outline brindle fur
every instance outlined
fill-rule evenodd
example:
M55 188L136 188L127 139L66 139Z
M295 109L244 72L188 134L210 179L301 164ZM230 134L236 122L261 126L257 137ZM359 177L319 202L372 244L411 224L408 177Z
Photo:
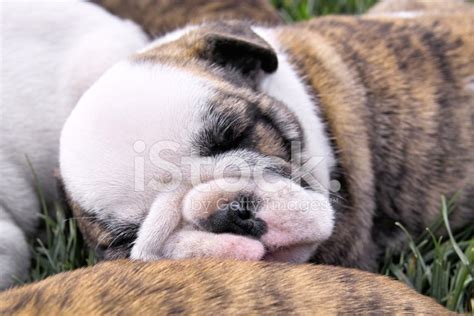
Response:
M228 20L231 19L252 21L267 25L274 25L281 24L283 21L274 7L266 0L221 0L217 1L199 0L92 0L92 2L99 4L114 14L134 21L141 26L146 32L154 37L179 28L191 23L192 24L200 23L206 21Z
M474 221L474 185L472 176L474 155L472 130L474 98L473 92L466 89L467 82L474 74L474 14L460 14L424 16L413 19L398 19L343 17L332 16L282 28L279 32L279 38L319 102L338 156L339 166L334 176L343 183L342 199L338 199L336 227L332 238L319 248L314 258L316 262L332 263L374 269L376 256L388 246L394 246L403 236L401 230L394 225L397 220L416 236L439 216L441 195L451 196L461 190L457 209L452 216L451 225L456 228Z
M110 261L95 266L57 275L36 283L0 293L0 315L44 314L49 315L130 315L209 314L214 313L230 315L282 314L316 314L321 315L348 314L416 314L449 315L450 313L431 299L423 296L399 282L385 277L351 269L326 266L275 264L251 262L198 260L164 261L151 263L124 261Z

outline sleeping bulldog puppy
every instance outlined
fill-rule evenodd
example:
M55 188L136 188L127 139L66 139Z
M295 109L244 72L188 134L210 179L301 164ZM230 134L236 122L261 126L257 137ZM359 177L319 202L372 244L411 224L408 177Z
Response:
M169 258L209 257L297 262L311 261L375 270L379 256L389 247L397 248L405 236L394 224L399 221L413 235L420 233L440 215L440 196L460 192L456 209L451 215L451 227L455 229L474 223L474 198L472 128L474 97L474 16L468 5L460 13L436 14L424 13L410 18L393 16L328 16L293 25L269 28L254 26L246 22L224 21L190 26L158 39L135 55L111 68L85 93L67 121L61 134L60 165L66 193L89 244L106 258L130 258L145 260Z
M59 315L207 315L213 313L228 315L272 315L276 314L329 315L353 314L428 315L454 315L433 300L423 296L399 282L386 277L351 269L329 266L274 264L251 262L196 260L149 262L133 262L122 260L101 263L95 266L53 276L40 282L13 289L0 293L0 315L28 315L32 314Z
M146 44L146 35L133 23L120 20L94 4L76 1L62 3L47 1L26 2L6 1L1 3L2 15L1 26L2 48L1 52L2 66L1 71L0 180L0 290L9 287L15 278L21 279L27 272L29 265L29 249L27 238L35 236L42 202L37 195L37 186L41 186L43 202L49 207L57 196L53 170L58 167L58 152L60 131L65 120L83 92L109 67ZM36 174L36 180L32 168Z

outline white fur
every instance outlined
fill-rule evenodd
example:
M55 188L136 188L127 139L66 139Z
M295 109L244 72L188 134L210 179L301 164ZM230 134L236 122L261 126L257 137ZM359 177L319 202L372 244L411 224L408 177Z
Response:
M174 41L178 39L184 35L197 28L198 27L194 25L190 25L173 31L166 34L161 37L157 38L145 47L138 52L144 52L152 49L167 43Z
M156 196L157 188L152 184L164 176L157 153L164 148L185 150L190 147L190 135L201 128L201 115L204 108L204 103L211 95L205 81L186 72L168 66L145 63L139 64L126 61L118 64L108 71L85 93L67 121L62 132L60 159L61 172L68 191L73 193L75 198L86 210L112 212L116 216L126 219L134 218L139 219L147 213ZM143 157L144 169L143 190L136 187L136 157ZM145 150L137 153L135 146L137 141L144 145ZM176 162L180 152L168 158L168 161Z
M423 11L398 11L398 12L378 13L370 14L370 16L383 17L391 18L410 19L416 18L425 14Z
M12 281L8 275L13 269L19 278L25 274L28 261L28 249L17 232L21 230L30 237L35 231L40 208L31 171L28 166L25 155L29 158L36 173L48 204L55 198L55 183L52 171L58 167L58 145L61 126L83 92L111 65L144 45L147 41L144 34L134 23L122 21L95 5L77 1L57 2L47 1L1 2L3 12L1 24L2 48L1 90L0 159L0 178L2 182L0 190L0 213L9 213L4 217L0 216L0 252L3 246L11 247L11 238L15 235L17 252L15 256L0 254L0 289L7 287ZM16 231L12 225L19 227Z
M264 77L260 84L260 89L269 95L281 101L289 107L297 117L303 129L306 140L306 156L315 159L315 167L311 172L327 194L330 182L330 173L335 165L335 160L325 128L320 116L319 110L315 101L308 92L302 80L297 74L288 60L286 55L281 48L271 29L258 28L254 28L254 31L271 45L277 53L278 59L278 68L276 72Z
M464 80L465 84L464 86L465 90L472 94L473 92L474 94L474 76L470 76Z

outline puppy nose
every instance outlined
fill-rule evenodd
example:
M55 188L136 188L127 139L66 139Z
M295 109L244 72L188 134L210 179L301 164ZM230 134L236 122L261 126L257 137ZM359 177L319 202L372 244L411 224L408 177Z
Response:
M206 230L216 233L231 233L246 236L250 236L258 238L266 232L267 226L265 222L261 219L256 217L256 211L257 207L254 199L247 197L241 197L238 199L230 202L219 209L202 223Z

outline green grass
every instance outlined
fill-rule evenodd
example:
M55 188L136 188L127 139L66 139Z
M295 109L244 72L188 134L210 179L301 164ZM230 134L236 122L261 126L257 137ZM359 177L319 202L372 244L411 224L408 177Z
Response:
M54 274L75 269L80 267L94 264L96 261L94 252L87 247L79 231L76 220L70 216L71 214L65 211L60 202L55 202L52 208L48 208L44 198L42 189L30 160L26 157L27 162L31 170L36 183L36 192L39 198L41 206L40 223L43 234L39 237L30 241L32 257L30 272L27 280L18 280L18 283L27 283L40 280Z
M54 207L55 211L53 216L48 215L45 211L41 216L41 220L45 228L45 237L32 240L31 244L32 260L31 267L28 279L19 281L21 283L27 283L43 279L49 276L62 272L76 269L85 266L96 264L96 259L93 251L87 247L81 236L75 219L66 217L64 210L58 203Z
M376 0L272 0L273 5L278 8L284 19L289 22L296 21L306 20L315 16L330 14L360 14L364 12L377 2Z
M412 287L419 292L432 297L451 310L459 312L472 313L474 294L474 226L456 234L449 233L448 238L437 237L434 232L444 225L450 233L448 218L448 214L455 209L455 198L447 201L443 198L441 202L442 217L428 229L423 235L416 238L407 234L407 247L401 254L394 255L388 251L379 272L396 278ZM55 216L50 216L46 206L43 202L43 209L42 219L46 232L42 239L32 240L31 244L33 256L31 272L27 282L43 279L50 275L95 263L93 252L87 249L81 237L75 219L67 219L64 210L58 202L53 208ZM367 0L272 0L273 4L279 9L283 17L289 21L305 20L317 15L343 13L351 14L364 12L376 1ZM42 201L41 191L37 189ZM399 224L400 230L405 229Z
M467 313L472 313L473 309L474 287L474 227L469 227L454 235L449 227L448 215L455 210L455 197L448 201L442 196L441 203L441 210L442 216L420 236L416 239L407 232L403 226L397 223L400 229L404 231L407 238L407 247L400 255L393 255L390 251L386 252L384 263L379 272L391 276L407 284L419 292L433 298L452 311ZM449 236L444 238L433 234L441 228L445 228Z

